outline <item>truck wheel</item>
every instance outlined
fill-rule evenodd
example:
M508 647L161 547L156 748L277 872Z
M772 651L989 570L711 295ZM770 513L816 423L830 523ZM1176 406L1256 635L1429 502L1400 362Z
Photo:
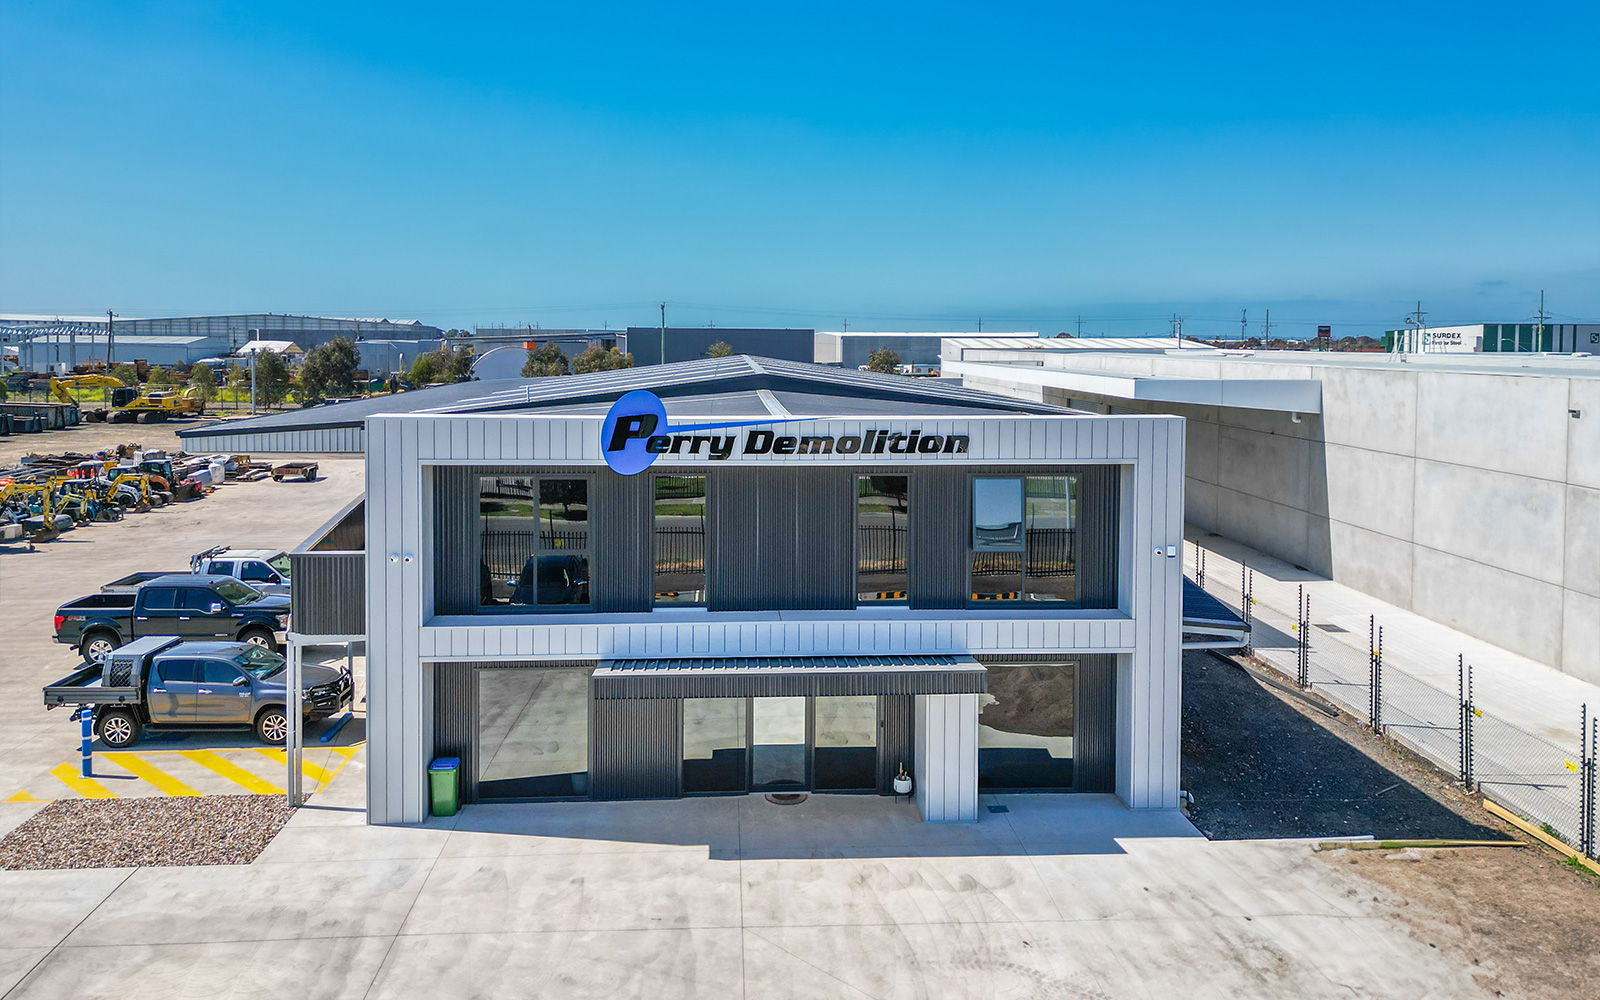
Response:
M95 721L96 733L103 744L112 749L124 749L135 744L141 736L142 726L133 713L125 709L112 709L99 713Z
M108 633L101 631L96 631L90 633L81 640L80 650L85 662L92 663L100 662L119 646L116 639Z
M286 709L274 706L266 709L259 714L255 723L255 732L259 741L267 745L281 746L286 742L288 727Z
M259 646L273 652L277 652L277 645L271 632L261 628L249 628L239 635L239 641Z

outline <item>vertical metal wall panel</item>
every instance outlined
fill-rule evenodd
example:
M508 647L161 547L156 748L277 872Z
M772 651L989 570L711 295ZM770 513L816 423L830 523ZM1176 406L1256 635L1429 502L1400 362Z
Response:
M714 611L756 610L762 607L761 594L764 589L756 547L751 542L759 536L760 524L758 471L754 469L720 469L707 477L708 537L707 542L708 607Z
M1081 792L1108 792L1114 790L1116 656L1098 654L1074 657L1077 663L1074 717L1074 789Z
M649 475L624 476L602 469L593 478L594 494L591 498L591 522L595 610L603 612L649 612L653 602L654 543L653 532L653 484Z
M591 708L590 788L592 798L603 800L670 798L681 796L682 742L682 702L677 699L592 699Z
M477 664L453 663L434 665L433 733L433 756L460 757L461 798L465 802L477 802L478 764L479 677Z
M914 797L925 822L973 822L977 820L977 744L979 695L975 694L914 695L915 746Z
M468 614L477 607L479 590L476 528L478 519L475 470L469 467L437 467L434 475L435 487L434 506L435 614Z
M1080 472L1079 514L1076 535L1078 545L1077 568L1079 595L1082 607L1090 609L1113 609L1117 607L1118 592L1117 579L1119 516L1118 485L1121 473L1117 466L1086 467Z
M293 631L301 635L360 635L366 632L365 552L294 553L290 555L291 569L291 622Z
M758 569L759 590L757 594L759 608L796 608L799 566L796 542L801 478L797 469L780 468L757 471L757 532L754 538Z
M968 599L967 558L970 541L968 483L970 475L966 469L955 467L929 467L915 470L911 477L910 530L911 541L909 556L910 604L913 609L965 608Z
M821 468L802 472L798 477L798 507L793 536L797 567L795 592L789 609L848 609L856 607L855 564L855 474L849 469Z
M886 695L879 698L878 794L892 794L892 780L902 765L910 774L914 767L914 695Z

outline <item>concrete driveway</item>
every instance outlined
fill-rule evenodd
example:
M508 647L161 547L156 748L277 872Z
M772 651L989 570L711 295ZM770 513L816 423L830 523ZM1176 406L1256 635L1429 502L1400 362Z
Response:
M986 796L976 825L923 825L910 806L875 797L815 796L801 805L779 806L758 797L701 798L669 802L478 806L420 828L367 827L362 812L364 755L358 753L343 776L298 815L250 866L46 872L0 872L0 985L9 997L525 997L973 998L1480 996L1470 974L1401 930L1371 886L1311 860L1309 845L1287 842L1208 842L1175 812L1131 813L1109 796Z

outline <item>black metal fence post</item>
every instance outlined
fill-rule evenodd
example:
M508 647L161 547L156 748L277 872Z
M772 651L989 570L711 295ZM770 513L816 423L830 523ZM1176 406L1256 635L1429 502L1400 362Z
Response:
M1582 854L1591 858L1600 858L1600 847L1596 841L1596 811L1600 804L1597 800L1597 754L1600 750L1600 718L1589 719L1586 703L1582 711L1580 731L1580 757L1582 797L1579 828Z
M1297 630L1299 634L1297 684L1303 690L1309 688L1309 657L1310 653L1309 636L1310 603L1303 584L1299 586Z
M1197 559L1197 584L1204 590L1206 581L1206 551L1196 541Z
M1382 735L1382 629L1375 626L1375 616L1369 616L1370 693L1370 710L1369 715L1372 732Z
M1247 658L1253 654L1252 630L1253 610L1253 572L1248 569L1245 563L1241 560L1241 609L1246 629L1246 644L1244 648L1244 654Z
M1458 699L1460 708L1459 723L1459 771L1464 788L1469 792L1473 790L1474 779L1473 770L1473 731L1472 720L1474 716L1472 701L1472 678L1471 667L1464 664L1464 655L1458 653Z

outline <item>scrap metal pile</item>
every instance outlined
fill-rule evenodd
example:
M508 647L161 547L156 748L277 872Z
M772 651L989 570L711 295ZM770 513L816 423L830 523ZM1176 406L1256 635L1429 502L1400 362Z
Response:
M0 471L0 542L24 538L37 542L53 539L66 530L97 521L115 521L130 512L143 512L168 503L198 500L229 480L256 481L272 474L272 465L252 461L248 455L194 455L142 449L136 443L93 454L28 455L17 468Z

